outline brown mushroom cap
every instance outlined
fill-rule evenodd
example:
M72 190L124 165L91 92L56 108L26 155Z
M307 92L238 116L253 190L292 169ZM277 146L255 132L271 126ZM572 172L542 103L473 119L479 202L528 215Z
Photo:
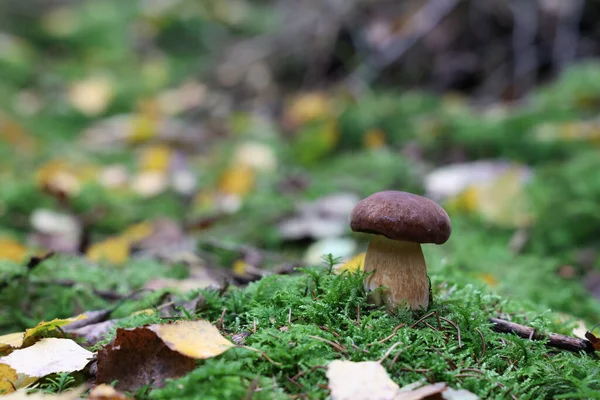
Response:
M451 233L451 221L445 210L430 199L410 193L398 191L382 191L374 194L360 201L350 214L350 226L353 231L369 233L382 235L393 240L400 240L421 243L429 243L442 244L447 241Z

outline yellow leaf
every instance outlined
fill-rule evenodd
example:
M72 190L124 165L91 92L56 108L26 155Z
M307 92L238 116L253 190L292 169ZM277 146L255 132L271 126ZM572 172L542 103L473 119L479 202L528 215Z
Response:
M296 126L325 117L331 114L332 110L331 104L324 94L315 92L316 93L305 93L292 100L285 112L285 119L291 124Z
M127 238L119 237L112 237L100 242L94 244L88 249L86 254L89 260L93 262L107 261L114 264L121 264L128 260L130 251L130 242Z
M0 337L0 354L1 354L12 348L20 348L23 344L24 339L25 335L25 332L17 332L15 333L7 334Z
M127 228L120 236L122 238L130 242L131 243L135 243L140 241L150 236L154 231L154 227L151 223L147 222L143 222L141 223L135 224Z
M118 391L111 386L106 384L100 384L92 389L89 394L88 400L122 400L131 399L131 398Z
M246 270L248 265L245 261L240 259L241 260L237 260L233 263L232 268L233 273L237 275L242 276L246 275Z
M170 349L190 358L201 359L205 359L220 355L235 345L227 340L219 333L218 329L209 322L205 320L200 320L196 321L178 321L172 324L152 325L149 327Z
M97 76L74 82L69 89L69 100L72 106L83 114L89 116L96 116L100 114L105 110L112 100L114 93L114 84L110 78L103 76Z
M39 336L43 334L47 334L48 332L53 331L60 327L64 326L76 321L81 320L86 318L86 314L81 314L81 315L74 317L62 319L56 319L49 321L45 321L41 322L33 328L26 329L23 339L23 341L35 336Z
M9 238L0 238L0 260L8 260L20 263L24 261L28 251L25 247L16 241Z
M139 112L132 120L131 132L129 132L128 141L132 144L138 144L149 140L157 136L162 116L160 109L160 104L154 99L142 101L139 106Z
M385 133L380 129L372 129L367 131L363 138L363 143L365 148L371 149L375 149L380 148L385 146L386 142L386 137Z
M223 172L219 179L218 187L221 193L228 195L232 195L243 196L250 192L254 185L255 177L253 169L249 166L244 164L236 164Z
M65 162L61 160L54 160L45 164L36 171L36 179L39 187L43 189L46 188L54 192L61 192L70 195L77 195L80 190L80 182L74 169Z
M355 256L340 266L335 269L338 274L344 271L352 271L363 270L366 255L366 251Z
M143 115L139 115L134 118L132 122L132 130L127 138L130 143L135 144L139 143L144 142L156 136L157 130L157 122L155 119L147 117Z
M140 159L140 169L143 171L165 172L168 170L171 157L172 151L168 146L162 145L156 145L146 148L142 153Z
M479 279L484 282L490 286L494 287L498 285L498 279L493 275L489 273L482 273L478 275Z
M144 310L139 310L131 314L131 316L141 315L150 316L154 315L157 312L153 309L142 309Z
M5 394L9 393L14 392L16 386L15 383L18 379L18 375L16 371L8 365L4 364L0 364L0 394Z

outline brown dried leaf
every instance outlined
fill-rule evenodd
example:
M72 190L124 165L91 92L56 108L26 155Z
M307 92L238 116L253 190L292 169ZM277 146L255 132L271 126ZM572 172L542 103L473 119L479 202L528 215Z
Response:
M153 388L162 387L166 379L180 377L194 369L196 363L194 359L180 354L172 350L148 327L141 327L132 329L118 329L116 337L112 343L106 346L98 352L98 360L97 383L110 383L117 380L116 389L123 391L135 390L145 385L152 385Z

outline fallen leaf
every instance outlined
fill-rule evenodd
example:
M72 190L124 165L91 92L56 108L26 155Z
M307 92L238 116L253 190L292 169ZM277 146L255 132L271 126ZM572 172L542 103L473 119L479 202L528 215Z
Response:
M406 387L401 388L397 394L394 398L394 400L416 400L429 399L440 398L439 394L442 394L447 388L446 383L441 382L416 388L414 385L409 385ZM435 395L439 396L431 397Z
M533 173L529 167L503 161L483 161L472 162L451 165L436 169L425 178L425 185L427 192L427 196L439 201L447 201L447 210L457 210L476 214L487 221L499 226L514 227L526 227L532 223L526 191L526 184L531 180Z
M69 335L72 337L82 338L85 340L85 344L89 346L93 346L100 341L105 339L110 331L116 324L116 320L109 320L107 321L99 322L91 324L68 330Z
M100 384L104 383L109 384L117 379L116 389L124 391L135 390L145 385L151 385L155 388L164 386L165 380L182 376L194 369L196 364L195 360L170 349L148 326L131 329L118 328L115 338L112 343L99 350L98 355L96 382Z
M335 237L330 237L328 238L322 239L310 245L307 249L303 258L303 260L306 264L313 265L320 264L323 256L329 254L330 254L335 258L346 259L354 253L356 249L356 244L352 239Z
M534 133L534 137L541 142L585 142L600 146L600 120L595 119L587 121L571 121L560 123L544 123L535 128Z
M364 134L363 140L363 144L365 148L370 149L376 149L384 147L386 143L386 137L385 132L380 129L371 129Z
M133 190L142 197L153 197L158 195L164 191L167 187L167 177L164 173L152 171L144 171L134 176L131 185Z
M284 112L284 120L287 125L291 127L298 126L327 116L331 114L332 108L330 101L323 93L315 92L310 92L299 95L290 101Z
M365 258L366 258L366 252L358 254L335 269L336 273L340 274L344 271L352 271L363 270Z
M8 238L0 238L0 260L8 260L20 263L23 262L28 252L27 248L16 241L12 239Z
M14 392L16 387L15 383L18 378L18 374L13 368L6 364L0 364L0 395L9 393Z
M111 237L90 246L86 253L87 256L90 261L95 262L107 261L114 264L121 264L128 260L130 252L130 242L127 238L119 237Z
M243 196L249 193L254 186L255 174L252 168L245 164L238 163L230 167L221 174L219 178L218 187L219 190L222 194L229 195Z
M36 180L40 188L51 192L52 193L63 193L67 195L74 196L80 192L81 184L78 178L77 173L72 166L62 160L53 160L40 167L36 172Z
M238 147L233 157L237 163L249 166L257 171L274 171L277 166L277 159L272 147L260 142L245 142Z
M21 347L23 343L28 341L28 339L43 335L48 335L50 332L55 331L60 327L68 325L76 321L82 320L86 318L85 314L81 314L81 315L74 317L62 319L57 318L53 320L49 321L43 321L39 323L35 327L27 329L24 333L21 344L17 347Z
M329 381L329 385L332 400L394 400L399 391L399 387L395 382L391 380L383 366L377 362L373 361L354 362L350 361L335 360L328 363L326 375Z
M307 202L299 204L294 216L283 221L278 226L281 236L286 239L295 240L306 238L321 239L343 235L348 229L348 223L347 219L349 214L358 202L360 200L358 196L352 193L337 193L325 196L313 202Z
M15 333L7 334L0 337L0 354L4 353L12 348L20 348L23 344L24 337L26 332L17 332Z
M154 225L149 222L144 222L129 226L126 230L122 232L119 236L133 244L138 242L149 237L154 233L155 229Z
M586 331L585 336L586 339L591 342L591 343L595 350L600 350L600 339L598 338L592 333L588 331Z
M458 389L447 388L442 394L443 399L448 400L477 400L480 398L473 393L467 390L463 389L457 390Z
M71 339L49 338L44 338L33 345L23 349L14 350L11 354L0 358L0 363L7 364L19 373L27 375L31 377L43 377L50 374L61 372L72 372L82 370L89 362L93 358L93 353L81 347Z
M169 168L170 161L172 156L172 152L171 148L165 145L153 145L142 150L139 161L139 168L141 171L166 172Z
M30 215L30 222L33 228L38 232L45 235L49 235L54 238L60 237L65 243L70 243L74 246L77 246L82 231L81 223L75 216L46 209L37 209Z
M480 160L478 161L452 164L441 167L430 172L425 178L424 184L426 191L426 196L438 201L443 201L457 196L470 187L474 185L479 185L488 183L496 179L511 169L518 169L520 180L523 184L527 182L534 176L530 167L520 166L507 161L497 160Z
M235 345L228 341L219 333L218 329L209 322L204 320L196 321L177 321L171 324L151 325L148 327L158 335L170 349L188 357L199 359L204 359L213 357L221 354Z
M448 387L446 383L440 382L424 386L422 382L415 382L400 388L388 375L386 370L380 363L372 361L355 362L343 360L335 360L328 363L326 375L329 381L329 386L332 400L423 400L427 399L472 400L478 400L477 396L466 390L455 390Z
M172 289L173 290L185 293L194 290L209 288L218 288L221 286L219 282L207 275L205 278L191 278L179 280L178 279L162 278L153 279L147 282L144 286L145 289L154 290Z
M96 116L102 113L110 103L114 94L114 85L111 79L105 76L97 76L73 82L69 90L69 101L73 107L86 116Z
M129 397L113 388L112 386L105 384L101 384L96 386L90 391L89 395L88 400L122 400L133 399Z

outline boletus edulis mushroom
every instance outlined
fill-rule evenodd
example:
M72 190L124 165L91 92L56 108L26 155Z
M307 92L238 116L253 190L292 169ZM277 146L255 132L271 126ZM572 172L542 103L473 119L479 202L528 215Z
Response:
M392 310L405 303L412 309L428 308L429 302L429 281L421 244L427 243L444 244L451 235L451 221L446 211L432 200L415 194L399 191L382 191L374 194L360 201L350 214L350 226L353 231L374 234L367 249L364 267L365 272L373 272L365 279L365 289L369 292L376 291L375 302L382 303Z

